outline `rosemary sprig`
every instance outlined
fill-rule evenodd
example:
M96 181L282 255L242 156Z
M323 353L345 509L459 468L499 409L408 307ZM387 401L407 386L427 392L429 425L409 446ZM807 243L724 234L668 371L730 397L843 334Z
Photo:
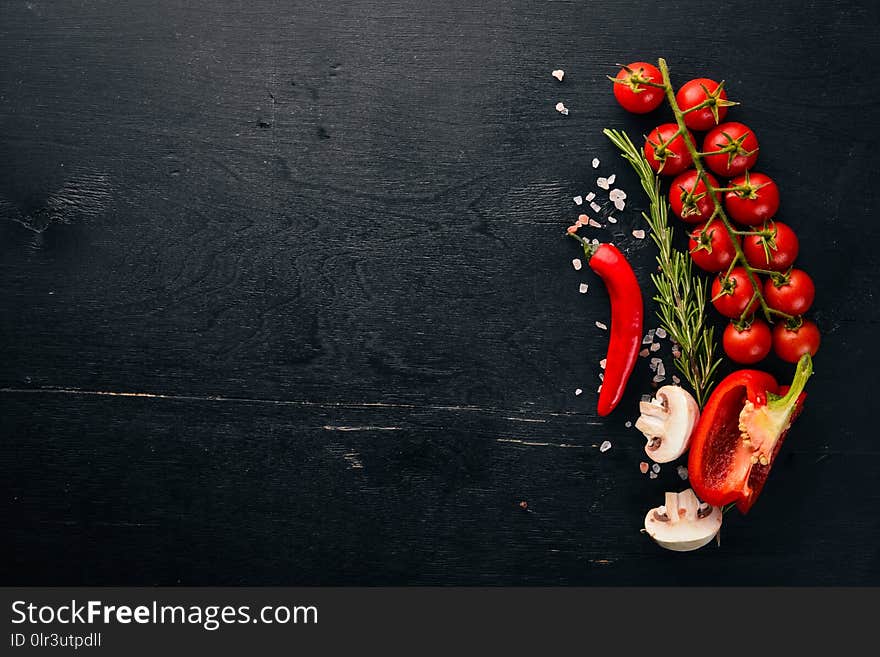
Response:
M658 293L653 299L659 304L658 319L670 337L680 346L681 356L675 359L675 365L694 390L698 404L702 407L713 385L714 374L721 361L715 355L714 328L707 323L706 306L708 296L707 283L693 276L691 258L672 246L673 231L667 220L667 200L661 193L660 182L641 152L624 132L605 128L604 133L620 151L635 171L649 200L648 213L642 213L651 230L651 236L658 249L657 260L660 272L650 275Z

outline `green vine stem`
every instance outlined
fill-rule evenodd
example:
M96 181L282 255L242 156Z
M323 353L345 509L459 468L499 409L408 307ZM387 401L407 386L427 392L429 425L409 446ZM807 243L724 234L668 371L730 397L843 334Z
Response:
M773 323L772 316L775 315L789 321L794 320L792 316L772 308L766 302L761 284L757 274L766 271L752 267L748 262L738 238L741 235L765 235L767 231L737 231L726 214L720 198L720 193L729 189L711 187L703 161L703 154L699 152L684 121L684 113L678 105L665 58L660 58L658 62L662 77L664 90L679 129L668 141L670 142L680 135L688 150L699 179L704 180L714 206L713 212L703 229L704 232L711 221L716 218L720 219L730 237L735 249L735 256L729 272L737 263L745 269L754 291L754 296L758 301L767 321ZM744 315L739 322L746 320Z
M698 404L702 407L713 385L713 378L720 361L715 355L714 328L708 324L706 309L708 295L706 282L693 275L691 257L672 246L673 230L668 224L668 206L666 197L661 194L660 181L641 152L624 132L605 128L604 133L618 149L635 171L649 200L648 212L641 213L651 230L651 237L658 249L657 260L660 272L650 275L658 293L653 298L659 304L658 315L661 325L682 350L680 356L674 360L675 366L694 390Z

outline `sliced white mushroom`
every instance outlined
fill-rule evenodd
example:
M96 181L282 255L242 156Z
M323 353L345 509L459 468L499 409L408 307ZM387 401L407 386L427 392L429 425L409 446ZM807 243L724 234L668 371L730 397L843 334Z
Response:
M657 390L655 397L648 401L640 402L640 416L635 426L647 439L645 450L648 456L657 463L668 463L678 458L687 450L693 429L699 417L699 405L689 393L679 386L663 386Z
M675 551L688 551L695 550L709 543L720 531L723 516L721 509L699 501L692 489L688 488L680 493L670 492L665 493L665 504L650 510L647 514L644 522L645 530L650 537L662 547Z

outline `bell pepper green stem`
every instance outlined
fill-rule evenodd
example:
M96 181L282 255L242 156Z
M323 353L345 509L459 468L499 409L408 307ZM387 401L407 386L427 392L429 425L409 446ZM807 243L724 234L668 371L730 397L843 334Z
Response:
M800 357L796 369L789 391L783 396L769 399L767 405L772 409L779 409L793 404L804 390L807 382L813 372L812 360L809 354L805 354Z

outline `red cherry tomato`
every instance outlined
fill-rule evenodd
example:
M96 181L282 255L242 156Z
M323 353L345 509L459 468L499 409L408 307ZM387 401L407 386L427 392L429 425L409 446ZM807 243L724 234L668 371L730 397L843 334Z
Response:
M638 114L643 114L655 110L664 100L664 90L641 83L647 81L662 84L662 74L656 67L649 63L643 62L635 62L621 68L615 79L621 82L613 82L613 93L619 104L627 111Z
M742 246L747 262L753 267L775 271L783 272L793 265L799 251L799 241L795 233L787 224L771 221L764 227L773 233L772 237L768 238L757 235L749 235L744 238Z
M725 193L724 202L728 216L742 224L750 226L760 225L769 220L775 215L779 207L779 189L775 182L768 176L762 173L753 173L747 172L743 175L734 178L729 182L729 187L743 187L742 191L729 191Z
M719 82L706 78L697 78L687 82L681 87L676 95L676 101L683 112L699 105L709 99L712 104L704 108L687 112L684 116L685 125L692 130L701 131L707 130L717 125L726 116L727 108L723 103L719 103L718 100L725 101L728 97L722 86L719 91ZM718 117L713 112L713 105Z
M669 192L669 202L674 214L687 223L705 223L713 213L715 205L706 185L707 179L710 186L717 188L718 183L714 176L708 173L698 180L698 174L695 169L691 169L679 175L672 181Z
M713 172L721 176L729 178L740 174L754 166L757 159L759 146L758 141L754 134L746 125L736 122L727 122L715 127L706 134L702 147L703 153L716 153L711 155L704 155L704 162Z
M780 359L793 363L797 362L803 353L808 353L812 356L817 353L821 340L819 329L814 322L804 319L801 325L795 328L789 328L785 323L781 321L774 326L772 337L773 350Z
M706 226L705 230L698 228L691 233L689 239L689 251L695 264L705 271L714 272L719 272L727 269L734 258L736 254L734 243L721 220L715 219Z
M770 352L772 341L770 328L766 322L756 318L751 324L743 328L738 328L733 322L729 323L723 334L722 342L725 353L736 363L745 364L754 364L764 359Z
M811 307L815 297L815 286L810 276L802 270L793 268L784 281L779 285L775 284L773 280L768 278L764 285L764 295L766 303L772 308L790 315L802 315Z
M755 291L745 268L741 267L735 267L727 278L721 272L714 278L711 288L712 303L718 312L728 318L738 318L745 314L752 313L759 303L754 296Z
M651 131L646 140L644 147L645 156L653 170L660 174L673 176L682 172L692 165L692 158L686 146L683 136L679 134L673 138L678 130L677 123L665 123Z

